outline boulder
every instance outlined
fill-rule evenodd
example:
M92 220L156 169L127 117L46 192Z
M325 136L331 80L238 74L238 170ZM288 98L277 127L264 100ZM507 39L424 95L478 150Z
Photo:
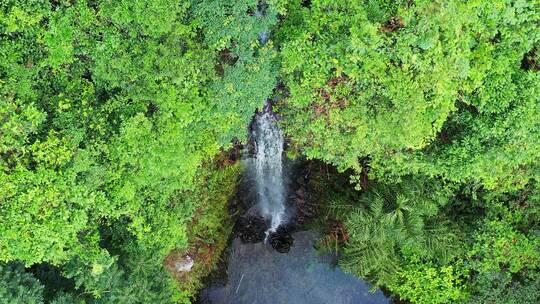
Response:
M268 239L269 244L278 252L281 253L285 253L289 252L290 248L292 247L294 240L290 232L284 227L280 227L277 231L271 234Z
M191 271L194 265L194 262L191 256L187 255L182 258L176 261L175 260L174 266L176 271L179 272L187 272Z

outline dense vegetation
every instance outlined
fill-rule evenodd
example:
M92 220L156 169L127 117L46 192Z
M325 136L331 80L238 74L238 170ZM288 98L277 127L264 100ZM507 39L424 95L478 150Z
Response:
M358 182L366 172L378 181L367 184L364 192L356 197L338 192L329 197L334 216L345 221L348 236L341 263L344 268L381 286L414 303L535 303L540 301L540 196L540 75L536 60L540 39L540 1L345 1L312 1L309 9L293 2L292 11L283 27L282 74L290 94L283 108L285 126L293 141L308 157L321 159L343 170L350 169Z
M207 35L220 40L205 39L203 32L215 30L216 24L206 24L205 9L223 9L219 1L181 3L177 1L9 1L0 3L0 122L0 167L0 260L4 262L22 262L36 274L41 267L54 267L57 277L69 280L84 298L109 303L161 303L181 297L161 266L166 255L174 249L185 249L195 240L189 238L188 224L208 203L220 207L228 198L216 194L216 189L228 189L229 195L234 193L235 176L228 174L228 179L212 178L223 173L214 169L213 160L231 141L234 136L243 137L253 109L262 104L269 90L260 90L260 83L272 83L266 56L258 56L257 33L237 30L237 34ZM234 43L242 45L229 56L241 56L237 63L222 62L218 53ZM231 29L251 27L239 15L237 21L231 23ZM250 95L252 100L248 103L243 95L223 94L223 87ZM260 77L254 77L249 69L262 71ZM206 220L222 222L222 216ZM254 82L246 83L247 74ZM242 85L241 91L231 85Z
M540 0L358 0L268 0L258 8L259 0L60 0L4 0L0 2L0 299L6 303L188 303L200 284L198 279L210 269L231 230L225 205L234 192L240 168L225 158L233 140L245 140L252 113L274 94L282 97L276 106L292 152L333 165L342 173L321 179L322 202L330 218L344 223L341 267L413 303L538 303L540 296ZM197 253L208 262L196 265L192 278L167 273L167 258L179 252Z

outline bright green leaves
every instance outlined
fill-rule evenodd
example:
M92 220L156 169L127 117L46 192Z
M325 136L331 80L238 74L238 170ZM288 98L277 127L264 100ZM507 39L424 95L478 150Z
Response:
M49 54L45 64L50 65L52 69L57 69L62 65L71 63L76 59L73 57L74 47L73 43L74 35L74 28L71 24L71 14L60 16L56 16L49 24L50 27L44 37L44 41Z
M423 304L440 303L438 304L449 303L459 303L466 299L468 296L464 282L467 274L463 267L463 263L455 263L451 265L441 267L429 262L425 262L414 256L408 259L403 269L399 271L397 282L389 285L388 288L393 292L399 295L401 299L407 300L413 303Z
M276 84L276 70L274 61L276 56L271 46L265 46L258 50L258 56L249 58L247 62L238 62L231 66L224 67L224 77L213 84L214 95L212 95L212 104L216 108L216 117L224 123L220 126L220 144L224 145L228 144L232 137L245 138L247 128L255 109L261 108L265 101L271 94ZM237 127L242 125L242 129Z
M530 238L520 232L515 230L509 223L491 220L485 223L483 231L478 234L475 239L475 245L469 254L480 257L476 264L475 269L481 273L496 272L504 269L512 273L516 273L523 270L534 270L540 268L540 255L537 250L540 246L540 239L536 238Z
M111 257L100 240L100 228L123 218L126 232L133 239L132 250L143 250L155 259L152 265L158 269L162 259L171 249L187 247L187 226L199 201L179 199L172 207L171 199L199 186L194 180L201 169L201 165L219 153L222 143L229 143L232 135L219 137L222 130L240 134L256 106L251 103L239 110L240 100L252 95L262 103L275 83L270 74L271 48L261 49L257 45L257 29L252 30L246 50L252 56L224 82L232 83L239 93L221 96L218 110L211 98L213 82L221 81L215 75L216 55L197 33L192 16L188 15L189 2L167 1L106 1L55 2L39 1L34 4L11 1L0 3L0 123L0 183L0 261L20 260L29 265L45 262L63 266L77 256L81 265L67 270L73 278L84 281L87 272L99 277L109 270ZM246 75L259 75L266 85L262 93ZM92 272L92 265L103 265L103 273ZM243 119L228 120L237 111ZM236 35L242 35L246 27L240 27ZM230 115L222 115L220 109L228 109ZM259 24L244 12L253 25ZM93 291L90 279L85 286ZM255 48L262 53L254 57Z
M0 87L2 99L6 98L9 100L21 98L36 102L38 92L35 88L35 81L41 71L40 62L44 55L44 48L40 40L43 35L44 31L39 22L47 17L49 12L46 4L42 1L29 3L17 1L3 1L0 5L0 31L4 34L0 36L0 70L2 74L2 78L0 82Z
M286 123L298 145L305 146L308 156L321 158L341 167L358 169L355 158L367 155L385 155L399 149L419 149L426 146L440 128L448 115L453 109L457 88L452 82L458 73L448 68L456 59L451 56L444 57L444 50L457 53L456 40L453 33L433 27L432 23L459 9L454 6L441 8L430 12L429 18L411 11L406 17L395 16L393 20L395 28L387 29L385 25L370 22L362 5L355 2L337 2L313 1L309 10L303 9L305 32L286 42L283 48L283 70L291 93L283 114L290 117ZM433 45L422 52L417 52L416 31L426 34L424 41ZM340 92L334 88L345 83L351 89ZM340 151L340 146L347 147L347 156ZM421 6L416 12L429 9ZM343 130L343 124L348 124L347 131ZM313 142L320 143L313 150ZM322 128L326 129L325 133L318 132Z
M33 143L30 149L33 156L33 160L38 166L41 165L45 167L58 167L66 165L72 159L74 147L70 147L69 138L59 138L57 133L51 130L43 142L37 141Z
M500 196L491 195L486 198L485 204L488 211L487 217L479 223L479 227L474 236L474 245L468 254L473 260L471 264L472 268L479 273L485 274L495 272L502 272L509 276L519 273L531 273L540 267L540 254L537 250L540 246L540 239L535 231L538 227L537 216L540 206L538 198L533 194L539 190L531 183L527 192ZM503 199L508 201L500 201Z
M228 50L234 53L240 61L248 61L250 57L254 56L253 51L261 46L259 39L259 35L264 32L269 35L269 30L277 23L277 17L280 7L271 3L263 7L258 7L259 0L237 0L224 2L216 0L204 0L204 1L192 0L192 9L198 23L205 35L204 38L211 48L218 50Z
M7 0L0 7L2 9L0 12L0 25L4 27L4 31L9 34L27 31L37 25L46 15L46 5L43 4L43 1L38 1L31 3L20 3L20 1L14 0Z
M371 177L380 179L372 191L362 194L362 203L343 215L350 233L343 264L348 270L387 285L410 300L422 303L458 301L463 298L461 267L448 266L461 252L454 246L463 234L446 220L445 206L450 199L447 187L419 182L424 177L444 183L451 182L476 190L505 192L528 187L540 171L540 76L538 72L540 4L537 0L415 1L269 0L264 8L255 0L205 0L179 1L168 0L28 1L9 0L0 2L0 261L20 260L28 265L47 262L58 265L78 286L103 303L168 302L181 299L160 267L164 256L174 248L184 249L205 238L206 232L213 241L229 228L223 225L224 203L237 171L223 173L207 163L235 138L243 139L251 117L278 85L282 98L276 105L292 146L307 155L359 173L369 165ZM526 229L530 221L506 220L507 213L482 219L468 249L469 271L478 278L472 291L481 303L488 293L510 297L512 287L524 295L538 278L529 274L538 270L537 238ZM17 282L16 270L1 268ZM513 212L529 219L536 213ZM0 299L8 292L0 287ZM358 195L345 195L345 202ZM212 194L220 201L213 205Z
M270 95L276 83L275 52L271 43L262 47L257 35L276 23L278 10L283 11L283 1L275 1L265 16L254 16L256 1L239 1L234 6L220 1L200 3L194 8L189 1L102 1L3 1L0 8L0 184L0 261L20 260L26 264L49 263L56 265L90 298L100 298L100 303L161 303L184 299L161 266L163 259L172 249L184 250L192 240L188 239L188 225L196 211L211 206L212 194L219 191L232 192L234 184L225 188L207 184L208 164L234 136L243 137L252 114ZM217 52L224 49L214 43L212 31L218 31L217 40L232 48L237 62L223 62ZM219 208L221 214L205 219L216 235L225 209ZM208 19L202 15L220 12L216 7L235 14L233 18L222 15ZM212 9L196 16L192 13L205 5ZM224 206L227 197L220 193L220 205Z
M540 254L538 250L540 246L540 238L537 233L539 225L538 216L540 206L537 194L539 190L538 185L532 183L527 185L527 190L502 195L494 193L487 193L482 203L486 211L486 216L476 222L477 226L471 236L471 244L466 256L468 261L467 266L471 274L471 291L474 296L471 303L484 303L488 302L507 303L534 303L540 300L540 294L537 289L540 279L538 272L540 265Z
M261 40L271 39L270 31L277 21L278 13L283 10L284 5L273 1L267 6L258 8L258 1L254 0L219 1L215 0L207 1L192 1L192 10L209 46L219 52L217 56L218 64L217 70L219 78L215 79L212 85L209 100L215 114L215 119L220 122L216 127L219 135L218 140L221 145L227 145L233 137L244 139L249 122L256 108L261 108L265 101L271 94L277 82L276 54L271 40L264 46Z
M69 177L58 175L52 170L39 167L32 173L21 168L12 171L10 175L2 176L5 187L1 197L3 201L1 211L2 221L0 225L0 230L2 237L0 241L0 260L5 261L20 259L28 265L45 261L49 261L56 264L64 261L70 257L74 248L80 247L77 233L85 228L88 220L88 215L76 206L84 201L76 202L71 201L71 195L77 188Z
M464 2L458 1L418 1L413 4L378 1L353 2L329 1L312 1L309 8L300 6L298 2L291 4L291 13L279 36L282 41L282 73L291 95L283 104L284 124L296 147L312 158L322 159L343 169L350 168L360 170L358 159L369 156L374 175L380 178L419 172L428 176L440 176L456 182L473 182L491 188L519 188L529 180L539 156L536 148L537 136L527 131L538 128L537 123L527 118L538 115L537 72L522 70L523 61L540 39L537 24L540 8L537 2L489 1ZM518 111L526 118L522 122L515 115ZM523 151L513 150L520 145L528 147Z
M473 25L478 34L472 55L474 58L471 78L477 91L471 99L480 112L501 113L511 104L520 101L514 80L517 74L522 72L520 68L523 57L540 39L536 24L539 19L538 13L540 6L536 1L500 1L496 3L485 1L475 7L478 17L477 21ZM483 83L479 82L478 76L483 77ZM470 82L465 85L470 87Z
M45 119L45 114L37 109L34 104L23 104L19 101L12 102L7 98L3 98L0 102L0 120L1 124L0 131L1 138L0 141L0 153L4 154L0 161L2 167L7 166L10 161L12 166L14 162L19 158L14 155L27 152L26 144L28 137L34 133Z
M540 139L537 131L540 127L538 120L540 113L540 100L538 96L540 81L538 74L530 73L526 74L520 73L519 77L513 78L513 85L518 88L519 96L510 108L503 113L496 115L477 113L475 109L462 105L460 112L447 121L444 129L439 136L439 140L423 152L409 154L401 153L385 160L382 164L377 162L372 165L378 168L381 176L389 171L400 170L407 171L411 170L424 172L431 176L442 175L447 179L457 182L471 182L482 185L489 189L498 189L504 191L517 188L522 188L530 179L534 178L537 164L540 159Z
M161 0L149 2L141 0L124 0L118 1L106 0L99 3L99 13L102 18L110 19L116 28L130 37L135 37L141 35L145 36L147 35L153 38L158 38L168 34L176 29L178 20L182 19L188 7L188 2L180 2L172 0Z

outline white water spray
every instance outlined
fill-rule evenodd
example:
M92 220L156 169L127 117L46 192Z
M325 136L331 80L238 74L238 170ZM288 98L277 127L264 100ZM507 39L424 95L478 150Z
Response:
M276 230L284 220L285 214L285 189L283 179L283 171L282 158L284 142L283 132L277 127L275 116L271 111L269 105L263 112L256 115L253 129L254 141L256 146L255 163L255 176L259 206L263 217L270 221L270 226L267 232L267 236Z

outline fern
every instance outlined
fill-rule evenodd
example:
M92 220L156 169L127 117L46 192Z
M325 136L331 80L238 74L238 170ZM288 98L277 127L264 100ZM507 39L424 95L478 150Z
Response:
M367 191L360 195L355 202L348 201L352 196L344 196L332 200L329 209L336 217L344 219L349 236L349 240L344 249L344 254L340 263L344 269L358 276L370 279L377 285L387 285L392 283L397 273L403 266L405 256L414 255L427 259L447 263L455 254L459 240L458 235L442 216L437 215L439 208L447 202L449 194L444 188L435 181L427 181L409 178L397 184L384 185L375 183L369 186ZM440 199L440 194L446 195L445 199Z

